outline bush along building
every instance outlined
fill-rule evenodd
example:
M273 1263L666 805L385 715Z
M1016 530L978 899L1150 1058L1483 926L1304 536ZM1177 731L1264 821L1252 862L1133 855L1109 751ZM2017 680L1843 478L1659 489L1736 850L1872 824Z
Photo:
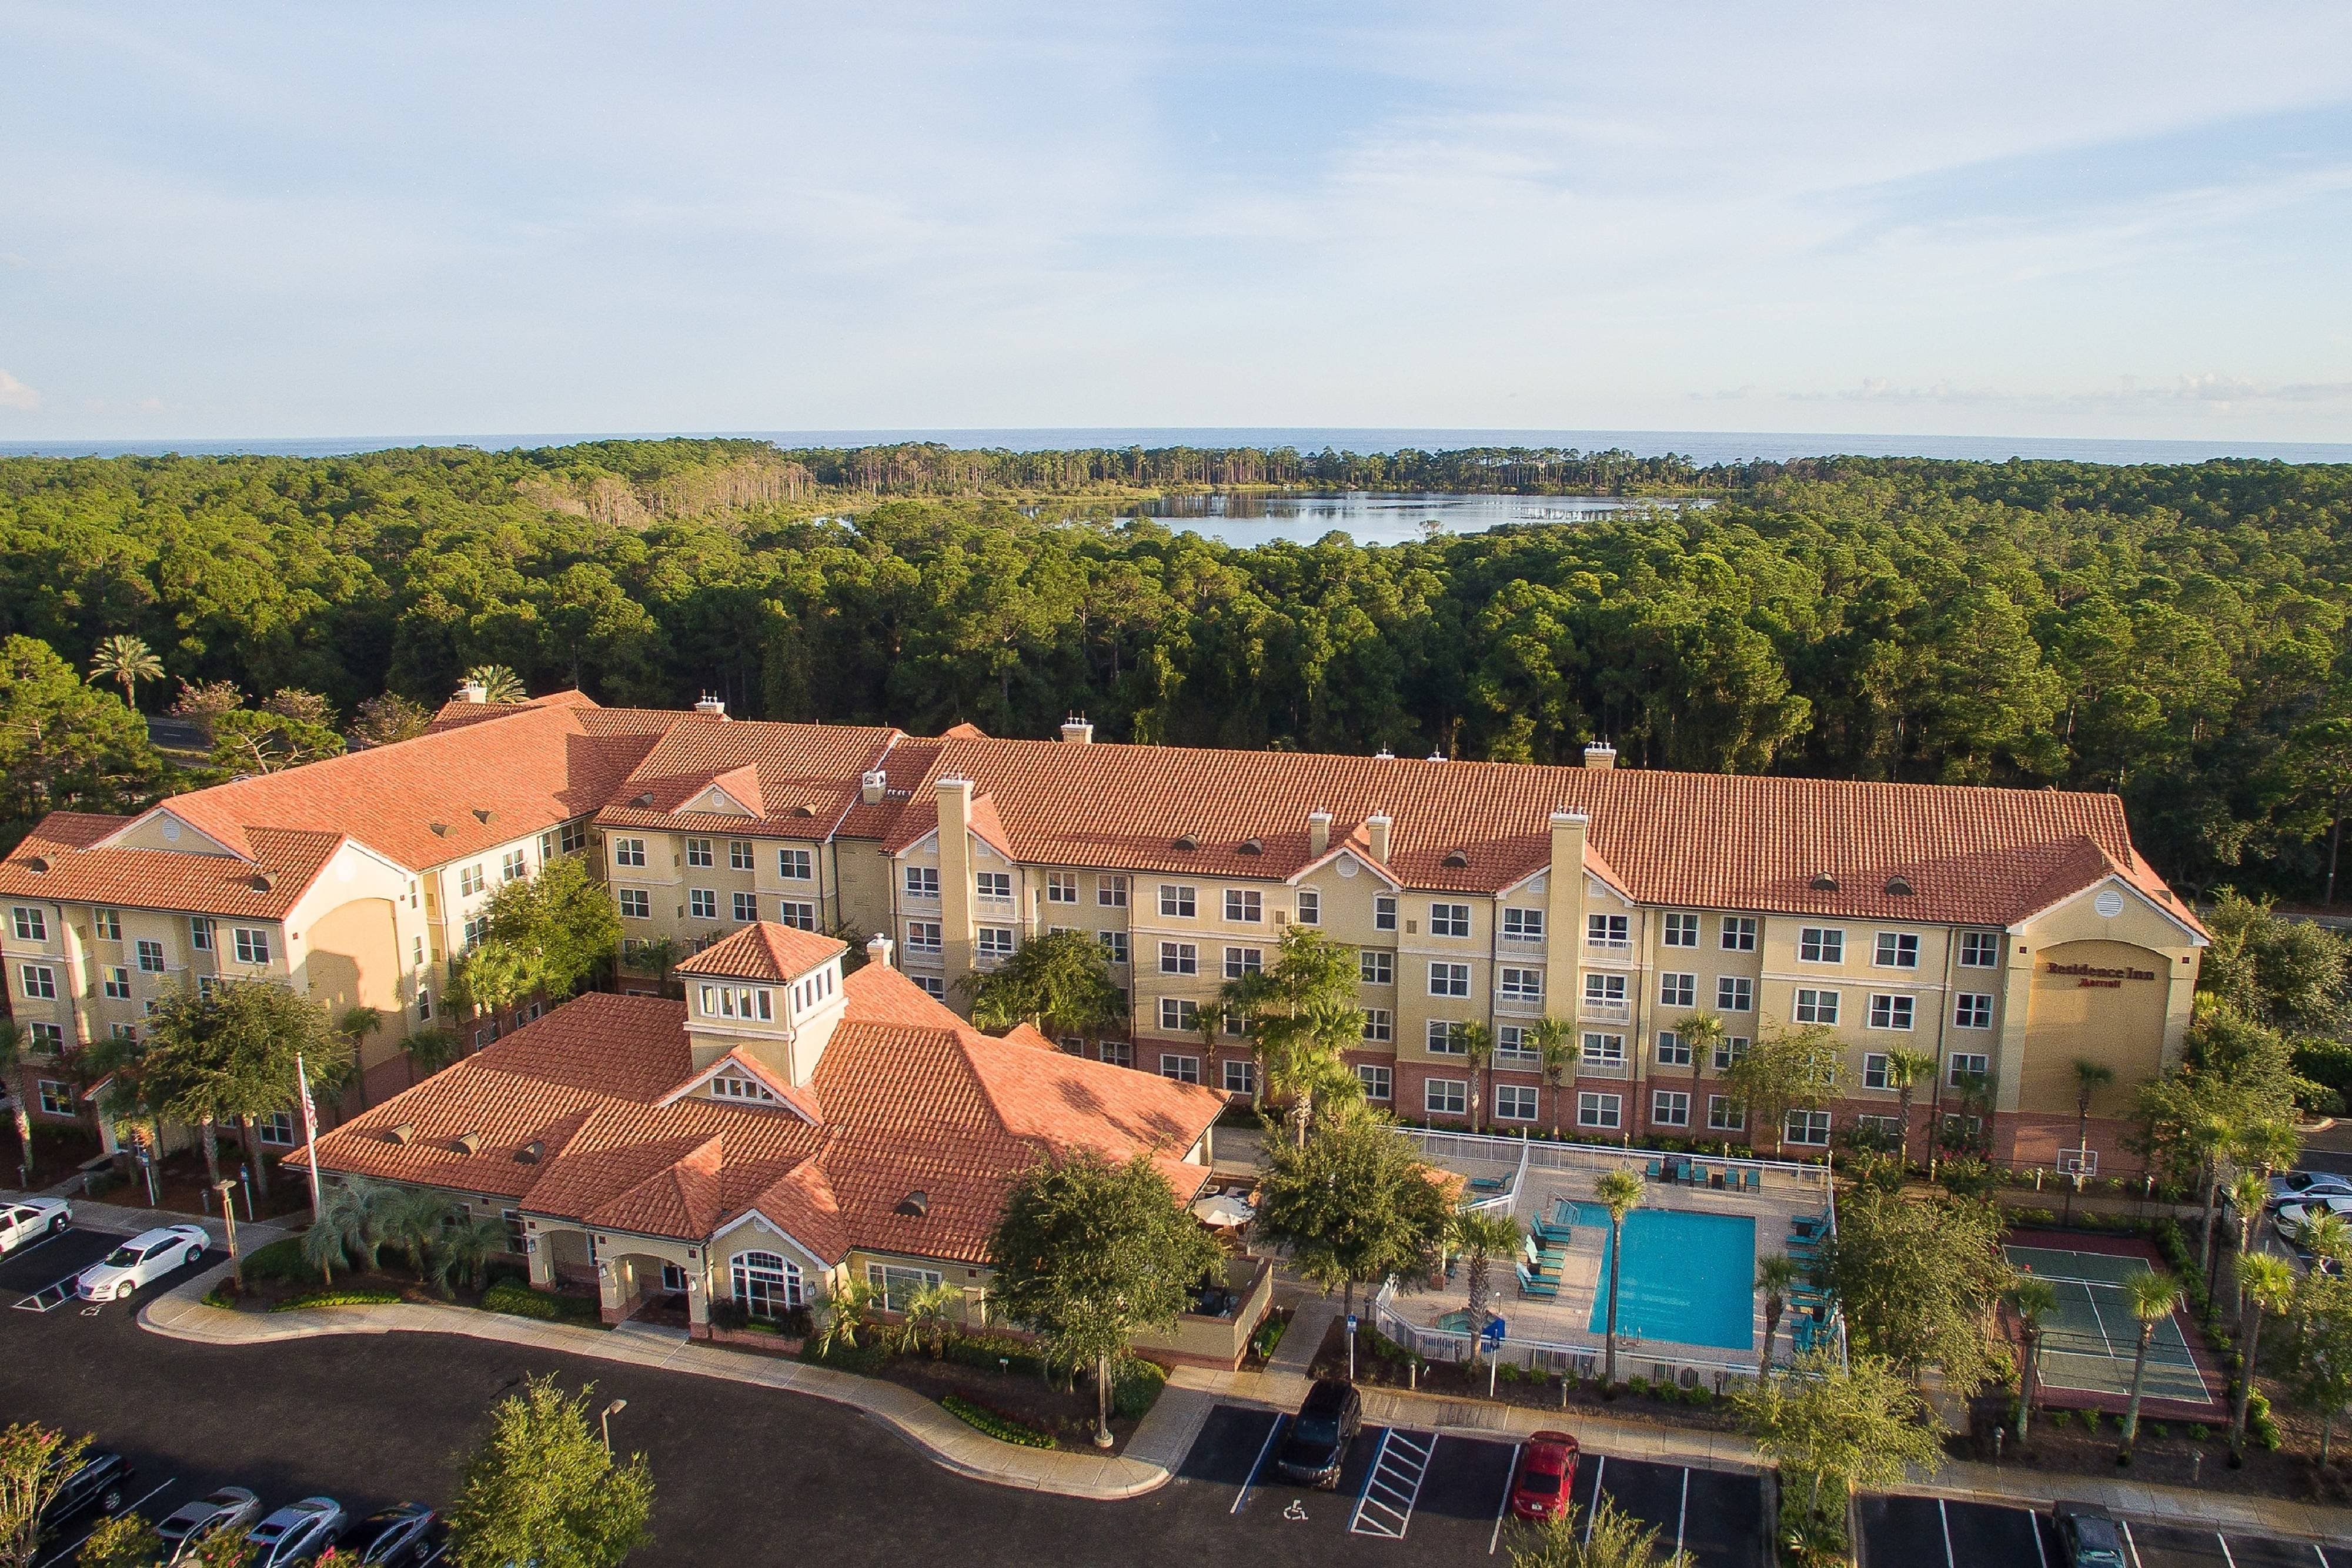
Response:
M194 948L195 925L275 927L271 977L402 1013L370 1054L369 1099L409 1082L398 1039L425 1019L485 890L565 852L588 855L610 887L623 932L624 990L659 991L667 967L756 925L888 936L906 983L949 1007L1031 935L1063 928L1090 933L1131 1006L1126 1027L1065 1050L1232 1096L1255 1088L1249 1042L1210 1009L1223 985L1270 962L1284 928L1303 924L1357 951L1364 1038L1349 1057L1371 1103L1417 1121L1604 1140L1668 1136L1819 1151L1843 1131L1895 1132L1905 1052L1934 1062L1912 1086L1914 1136L1947 1132L2006 1164L2053 1165L2080 1141L2105 1175L2137 1165L2121 1148L2133 1089L2178 1059L2205 937L2193 915L2137 852L2118 800L2087 793L1690 774L1621 768L1602 745L1579 768L1102 745L1080 718L1050 741L992 738L965 725L931 738L887 728L730 721L715 702L687 714L602 709L576 693L500 706L459 699L419 739L178 798L135 820L53 818L0 866L12 998L67 1041L135 1020L144 990L221 965L221 947ZM1753 1128L1721 1076L1752 1040L1801 1026L1829 1030L1844 1056L1841 1096ZM112 996L136 940L164 942L163 969ZM2112 1069L2080 1121L2078 1061ZM1691 1019L1719 1019L1722 1039L1693 1049ZM310 904L244 902L299 884ZM461 1020L476 1044L511 1020ZM1491 1031L1491 1059L1472 1056L1470 1025ZM1548 1030L1567 1040L1549 1068L1538 1046Z

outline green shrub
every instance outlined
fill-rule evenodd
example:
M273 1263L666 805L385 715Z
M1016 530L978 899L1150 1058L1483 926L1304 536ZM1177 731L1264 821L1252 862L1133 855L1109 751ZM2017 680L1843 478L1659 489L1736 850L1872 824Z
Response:
M1649 1380L1644 1376L1636 1375L1629 1377L1626 1381L1626 1386L1631 1394L1636 1396L1646 1396L1650 1391Z
M2247 1426L2249 1434L2257 1446L2267 1451L2275 1451L2282 1446L2283 1437L2266 1396L2256 1390L2249 1396Z
M322 1276L303 1259L301 1238L295 1236L274 1240L246 1254L241 1260L241 1270L247 1281L266 1281L323 1283Z
M950 1335L944 1343L942 1355L945 1360L986 1370L999 1370L1001 1363L1010 1363L1001 1370L1028 1375L1043 1375L1045 1370L1043 1360L1033 1343L1009 1335L980 1333Z
M1055 1443L1051 1437L1020 1421L987 1408L960 1396L950 1394L941 1397L942 1407L973 1427L996 1439L1033 1448L1054 1448Z
M2191 1426L2189 1435L2191 1440L2200 1444L2208 1443L2211 1435L2210 1430L2203 1423Z
M601 1315L595 1303L582 1298L537 1290L504 1280L486 1291L482 1300L483 1309L547 1322L598 1322Z
M225 1277L206 1291L202 1300L205 1305L225 1310L233 1310L237 1303L237 1297L234 1294L231 1282Z
M2150 1428L2151 1436L2157 1440L2168 1440L2171 1435L2168 1425L2162 1423L2152 1423Z
M1168 1381L1168 1372L1157 1364L1141 1358L1131 1358L1120 1364L1113 1378L1112 1405L1116 1416L1130 1419L1139 1419L1150 1410Z
M1262 1358L1271 1358L1288 1328L1288 1320L1278 1317L1268 1317L1252 1335L1251 1349ZM1376 1334L1370 1337L1376 1340L1380 1337Z
M396 1303L403 1299L397 1291L379 1287L335 1287L292 1297L273 1305L272 1312L284 1312L311 1308L388 1304Z

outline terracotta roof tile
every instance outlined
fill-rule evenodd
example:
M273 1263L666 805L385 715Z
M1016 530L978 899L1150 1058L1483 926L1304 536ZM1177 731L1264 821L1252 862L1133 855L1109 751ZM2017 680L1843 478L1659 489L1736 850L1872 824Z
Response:
M254 829L245 835L247 857L121 847L85 847L133 820L58 812L40 823L0 862L0 894L255 919L282 919L323 870L344 839L338 833Z
M674 966L675 974L772 982L795 980L845 952L846 945L839 939L769 922L755 922Z

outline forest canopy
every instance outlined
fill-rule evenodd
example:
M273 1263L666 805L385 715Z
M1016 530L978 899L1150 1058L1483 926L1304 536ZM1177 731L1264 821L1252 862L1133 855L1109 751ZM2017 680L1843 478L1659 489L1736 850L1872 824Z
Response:
M181 683L230 682L249 696L316 692L344 719L387 690L432 706L475 664L511 665L535 693L577 683L604 702L677 706L716 691L737 715L1045 736L1082 709L1108 739L1563 761L1603 736L1634 766L2121 790L2150 858L2191 894L2221 885L2315 899L2352 788L2352 675L2345 659L2352 468L2242 461L2163 467L1844 458L1712 468L1619 453L956 452L937 445L782 452L761 442L670 440L505 452L421 448L352 457L0 459L0 634L42 642L79 673L110 634L143 638L165 666L142 706L166 708ZM1708 504L1368 549L1342 537L1241 549L1118 515L1127 495L1233 485L1705 497ZM96 687L69 705L20 647L18 690L57 709L121 701ZM102 772L117 795L142 747L109 729ZM13 811L64 785L16 788Z

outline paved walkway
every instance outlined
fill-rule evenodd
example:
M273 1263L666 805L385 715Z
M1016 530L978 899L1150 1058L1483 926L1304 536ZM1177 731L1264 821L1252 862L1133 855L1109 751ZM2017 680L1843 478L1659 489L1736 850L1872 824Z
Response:
M107 1232L133 1233L174 1225L194 1224L202 1226L217 1244L226 1245L226 1224L219 1217L120 1206L83 1197L70 1197L76 1226ZM239 1220L237 1229L240 1249L247 1252L289 1233L287 1222L278 1220L249 1222ZM0 1198L22 1195L0 1190Z

